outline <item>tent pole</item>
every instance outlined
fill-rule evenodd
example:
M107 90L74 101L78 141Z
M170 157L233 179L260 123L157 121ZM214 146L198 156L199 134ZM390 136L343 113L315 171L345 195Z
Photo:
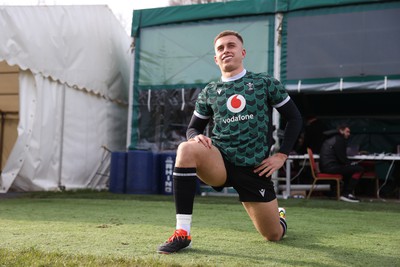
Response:
M275 13L274 30L274 69L273 76L278 80L280 80L281 64L281 47L282 29L283 13ZM272 123L275 127L273 134L273 137L275 141L273 148L274 151L271 151L271 153L277 152L280 148L280 144L278 134L280 127L280 115L274 108L273 113ZM275 192L278 192L278 185L277 180L278 176L277 172L273 172L272 179L274 182ZM290 194L290 188L286 187L286 192L283 196L283 198L287 198Z
M280 80L281 62L281 38L282 28L283 14L278 12L275 16L274 31L274 70L273 74L275 79ZM280 144L279 145L278 131L280 127L280 116L278 112L274 109L273 112L273 124L275 127L274 134L273 132L273 137L275 141L274 149L275 151L279 150Z
M130 71L129 86L129 90L128 111L127 128L126 145L126 149L128 149L131 142L132 125L133 101L134 94L133 90L134 76L135 65L134 67L135 59L135 41L133 37L132 39L131 51L130 60Z
M59 168L58 179L59 177L58 184L58 188L62 191L66 190L65 189L65 186L62 185L62 176L63 156L64 133L65 113L65 99L66 91L65 93L66 88L65 84L62 89L61 96L61 112L60 117L61 115L60 135L60 145L59 164Z

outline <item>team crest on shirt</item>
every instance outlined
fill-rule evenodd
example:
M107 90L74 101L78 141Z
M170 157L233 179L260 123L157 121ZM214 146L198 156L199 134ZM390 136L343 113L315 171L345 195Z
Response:
M250 83L245 84L248 86L248 90L250 91L254 90L254 84L249 82Z
M237 113L242 111L246 105L246 101L244 97L242 95L236 94L228 98L227 105L228 110L234 113Z

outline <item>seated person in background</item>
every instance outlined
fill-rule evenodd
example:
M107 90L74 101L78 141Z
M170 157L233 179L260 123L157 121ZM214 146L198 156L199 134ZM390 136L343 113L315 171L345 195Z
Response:
M358 183L358 182L364 171L363 167L362 167L351 162L347 157L346 151L348 138L350 137L350 128L346 125L341 125L337 128L338 130L334 135L325 140L321 147L320 154L319 167L321 172L327 173L331 173L342 174L344 179L344 186L340 200L351 202L360 202L353 194L354 190Z

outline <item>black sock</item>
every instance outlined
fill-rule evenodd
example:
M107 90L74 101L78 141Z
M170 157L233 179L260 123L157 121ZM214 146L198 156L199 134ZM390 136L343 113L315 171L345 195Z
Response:
M287 224L285 219L284 218L280 218L280 223L283 229L283 230L282 239L286 233L287 229Z
M194 199L196 191L196 181L197 177L195 168L183 168L175 167L173 175L173 184L175 203L176 210L176 214L192 214L193 210Z

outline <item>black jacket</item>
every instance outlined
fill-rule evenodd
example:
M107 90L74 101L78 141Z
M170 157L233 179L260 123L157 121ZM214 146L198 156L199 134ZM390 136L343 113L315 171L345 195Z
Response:
M350 161L347 157L346 151L347 147L347 141L342 134L341 135L338 131L335 135L325 140L321 147L320 154L319 167L322 172L325 168L330 168L336 166L350 165Z

